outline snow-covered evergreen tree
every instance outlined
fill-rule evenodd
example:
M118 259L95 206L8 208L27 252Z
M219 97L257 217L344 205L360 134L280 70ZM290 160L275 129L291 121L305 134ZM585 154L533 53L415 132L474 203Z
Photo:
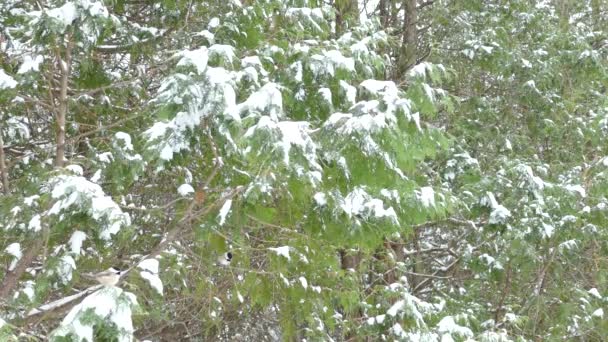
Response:
M599 340L608 333L603 318L605 301L606 129L607 36L603 2L466 1L380 1L358 4L352 1L163 1L143 3L120 0L8 1L0 3L0 161L3 193L0 204L0 340L32 339L71 340L294 340L513 341L563 338ZM114 267L124 270L117 286L98 286L85 275Z

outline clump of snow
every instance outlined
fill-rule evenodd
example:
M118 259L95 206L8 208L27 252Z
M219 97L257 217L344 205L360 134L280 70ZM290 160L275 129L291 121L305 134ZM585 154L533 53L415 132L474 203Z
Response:
M181 58L177 64L177 66L185 66L190 65L194 66L199 74L201 74L206 70L209 57L208 54L207 48L203 46L195 50L185 50L177 53L176 56L180 56Z
M423 206L427 208L436 206L435 205L435 193L432 187L431 187L425 186L427 187L423 187L418 191L416 191L416 195L418 199Z
M132 341L134 330L131 316L132 310L137 304L135 295L128 293L117 287L106 287L88 296L80 303L75 306L71 310L62 321L57 329L51 333L51 338L66 337L70 336L78 340L93 341L94 333L94 327L97 323L97 320L90 320L89 313L91 312L103 321L107 321L113 323L119 331L116 341L123 342Z
M188 133L197 128L203 118L212 115L222 114L236 121L241 120L235 108L236 94L233 87L235 74L223 68L215 68L207 66L204 72L204 81L193 83L189 76L181 74L176 74L166 78L162 81L156 97L152 102L160 104L176 104L185 109L177 113L174 118L168 121L157 122L144 133L149 143L148 149L159 156L161 160L170 161L174 154L184 150L189 150L191 143Z
M591 288L591 289L587 291L587 292L596 298L601 299L603 298L600 294L597 288Z
M547 224L544 222L542 222L543 236L547 238L551 238L552 237L555 230L555 227L549 224Z
M394 127L397 122L397 114L401 113L405 119L416 124L416 127L420 130L419 116L415 115L411 113L411 102L406 99L399 98L399 92L394 82L390 81L379 81L370 79L362 82L359 87L360 94L372 99L360 101L355 104L349 109L349 113L335 113L330 116L323 126L328 129L336 129L339 134L349 135L355 132L364 133L368 134L377 132L385 128ZM356 93L345 84L343 86L347 92L351 91L350 99L354 100Z
M488 222L491 224L496 224L505 223L507 220L511 215L510 211L502 205L497 205L492 211Z
M343 70L348 72L355 73L355 63L353 58L343 56L341 52L337 50L332 50L330 51L323 51L323 55L317 54L310 57L309 67L315 77L324 76L334 76L337 69L338 70Z
M236 58L236 53L234 47L230 45L214 44L208 48L209 58L218 58L222 60L226 65L231 65Z
M511 212L506 208L498 203L494 196L492 192L487 192L485 197L481 201L483 205L489 206L492 210L488 222L490 224L504 224L511 216Z
M309 8L305 7L301 8L292 8L287 9L285 16L293 24L297 25L298 29L302 31L309 27L318 32L323 31L320 25L323 20L323 13L321 8Z
M29 128L29 119L25 117L17 116L11 116L6 122L8 130L8 136L12 139L19 139L17 138L25 139L29 139L31 135Z
M243 68L252 67L259 72L263 76L269 75L268 74L268 73L264 68L259 56L246 56L241 59L241 67Z
M291 260L290 253L291 247L289 246L280 246L282 247L278 247L274 248L272 247L268 248L268 249L276 253L277 255L285 257L289 262Z
M128 133L122 132L116 132L114 136L117 142L118 141L122 141L125 150L133 150L133 146L132 144L131 137Z
M25 294L30 301L34 301L35 299L35 291L34 286L35 284L33 280L28 280L23 284L23 288L19 292Z
M458 336L464 338L472 338L473 334L472 330L466 327L461 326L457 324L452 316L447 316L442 318L437 327L437 332L445 334L454 334Z
M183 184L178 187L177 191L182 197L186 197L190 194L194 193L195 191L193 187L189 184L185 183L187 184Z
M71 239L70 237L69 244L71 253L75 254L76 255L80 255L81 253L82 245L84 241L87 237L85 233L81 231L77 230L72 233Z
M291 147L295 146L299 147L312 167L319 171L321 168L317 161L317 155L316 154L317 146L310 136L310 123L303 121L283 121L277 122L273 121L271 117L267 116L262 116L259 120L257 124L249 128L243 137L249 138L253 136L255 132L259 130L273 132L279 139L273 144L283 151L283 158L286 165L290 165L290 155Z
M427 62L423 62L418 64L411 68L408 72L408 76L413 77L417 77L424 78L433 71L433 64Z
M159 273L159 261L156 259L146 259L138 264L138 268L142 270L139 275L148 282L152 288L156 290L162 297L163 293L163 284L161 280L158 275Z
M103 5L103 1L91 0L81 0L79 5L83 6L83 9L89 12L90 16L95 17L107 18L109 15L107 8Z
M10 76L5 73L4 70L0 68L0 90L5 89L14 88L17 86L17 82Z
M583 198L587 197L586 196L586 191L584 187L578 184L568 184L564 185L564 187L566 190L572 193L577 193Z
M75 6L74 2L68 1L62 6L58 8L54 8L46 11L47 16L53 19L57 22L63 27L63 31L67 26L71 25L78 16L76 5Z
M348 106L352 106L356 103L357 89L346 82L342 80L340 80L339 85L340 85L340 89L344 92L346 102Z
M127 213L123 213L118 204L113 201L111 197L105 195L101 187L81 176L62 175L52 178L50 182L52 186L51 197L57 200L48 212L49 215L56 215L71 208L75 207L76 211L83 211L88 213L94 219L102 223L102 228L100 232L100 237L105 240L109 240L111 235L115 234L124 226L130 225L131 221L130 217Z
M283 108L282 96L279 85L270 82L265 84L262 88L251 94L246 101L238 105L237 109L239 113L248 112L252 114L257 113L263 113L267 111L267 113L273 121L277 121L282 116Z
M56 269L55 269L53 273L57 274L62 284L66 284L70 282L72 278L73 271L76 270L76 265L75 261L73 257L69 255L65 255L61 257L61 258Z
M12 243L6 247L5 250L6 253L14 257L14 258L11 262L8 269L10 271L14 270L19 260L21 259L22 255L21 247L19 243Z
M230 211L232 203L232 201L231 199L227 199L220 210L218 217L219 217L219 225L223 225L225 222L226 218Z
M308 283L306 279L307 278L301 277L299 277L300 284L301 284L304 289L307 289L308 287Z
M28 225L28 229L37 232L41 230L41 219L40 215L36 214L30 220Z
M481 255L480 254L479 259L488 265L490 269L496 269L500 270L504 268L503 267L499 261L498 261L493 257L485 253Z
M82 176L84 172L83 168L81 166L72 164L66 166L65 169L70 171L74 174L80 176Z
M208 26L209 29L213 29L217 28L220 24L220 19L216 17L214 17L209 21Z
M329 88L325 87L318 89L318 93L325 102L331 106L332 104L332 96L331 91Z
M34 71L38 73L40 65L44 60L43 56L41 55L37 55L33 58L32 55L27 55L23 57L23 62L17 72L19 74L24 74L30 71Z
M313 197L317 205L321 207L326 205L327 203L327 197L325 193L319 192L313 196Z
M368 218L371 216L377 218L387 218L395 224L399 222L395 211L391 206L384 210L384 203L381 199L374 198L366 192L364 188L360 187L357 187L344 198L340 203L340 207L349 218L361 216L360 217Z
M371 325L376 324L383 324L383 323L385 319L386 315L382 314L374 317L370 317L367 321L367 324Z
M33 196L25 197L24 200L24 204L30 207L31 207L37 204L36 201L41 197L38 195L31 195Z

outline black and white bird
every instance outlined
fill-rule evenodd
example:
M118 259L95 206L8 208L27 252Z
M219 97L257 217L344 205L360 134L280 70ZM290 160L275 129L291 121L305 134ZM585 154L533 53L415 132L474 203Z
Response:
M112 267L107 270L94 274L84 274L85 277L90 279L95 280L100 284L104 286L108 286L109 287L114 286L118 283L120 279L124 272L116 268Z
M218 264L222 266L226 266L230 265L233 255L231 252L227 252L220 255L217 260Z

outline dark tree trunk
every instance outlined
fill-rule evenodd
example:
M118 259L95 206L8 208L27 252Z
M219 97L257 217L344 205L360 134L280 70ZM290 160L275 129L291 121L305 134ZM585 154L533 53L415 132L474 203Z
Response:
M405 11L404 14L402 43L398 59L398 71L399 73L398 78L403 78L406 72L415 65L417 57L417 30L416 26L417 20L417 4L416 0L403 0L403 6Z
M334 3L334 8L336 12L336 36L340 36L344 31L347 26L352 26L358 23L359 13L358 5L357 0L336 0Z

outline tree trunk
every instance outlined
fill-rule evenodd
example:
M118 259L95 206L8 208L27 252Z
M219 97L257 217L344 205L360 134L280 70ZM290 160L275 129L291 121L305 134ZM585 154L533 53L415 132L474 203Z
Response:
M388 1L390 0L380 0L378 7L379 7L380 17L382 28L386 28L389 20L388 11Z
M359 13L358 4L356 0L335 0L334 4L334 8L336 12L336 36L339 37L342 33L347 24L350 24L347 26L352 26L358 23Z
M398 60L398 71L399 73L398 78L403 78L406 72L415 65L417 56L417 30L416 26L417 20L417 5L416 0L403 0L403 6L405 11L404 13L403 30L402 43Z
M560 22L561 29L564 31L568 31L569 27L569 23L571 7L572 7L571 4L570 0L556 0L555 6L556 6Z
M67 95L69 75L71 71L72 55L73 44L69 33L67 36L67 46L65 52L65 59L62 59L60 53L57 53L57 63L59 64L59 68L61 72L61 77L59 101L59 105L56 114L56 154L55 167L59 168L63 167L65 160L65 152L66 142L65 129L68 106L68 99Z
M8 194L10 190L9 187L8 171L6 167L5 160L4 147L2 133L2 127L0 124L0 172L2 177L3 193Z
M601 20L602 22L601 11L602 13L601 5L602 1L600 0L592 0L591 2L592 16L593 25L595 30L600 30L602 29L602 25Z

